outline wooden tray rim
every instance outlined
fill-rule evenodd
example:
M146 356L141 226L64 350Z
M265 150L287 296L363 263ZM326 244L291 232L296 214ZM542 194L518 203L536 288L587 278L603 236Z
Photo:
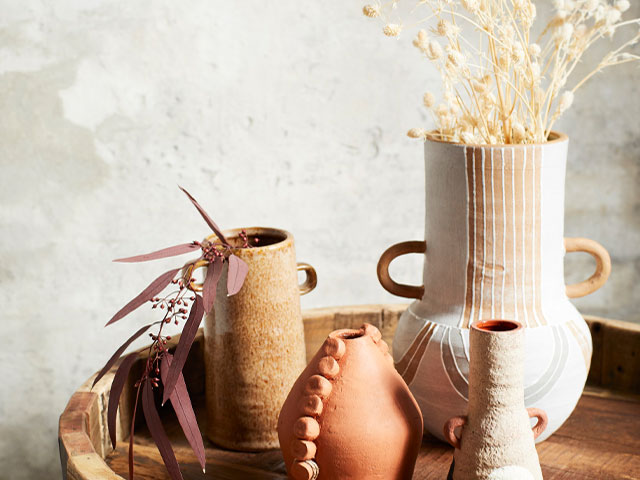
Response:
M115 365L91 390L92 383L97 372L84 382L80 388L73 394L59 420L58 439L63 479L86 480L98 478L110 480L126 480L112 471L106 463L105 458L112 450L107 429L106 413L111 382L120 362ZM325 307L303 310L303 321L307 322L317 318L327 317L344 312L366 314L390 314L397 317L407 308L408 304L377 304L367 305ZM620 330L640 336L640 324L586 315L584 317L592 330L609 329ZM148 351L148 347L143 347L136 351L144 358ZM203 329L200 327L195 342L203 341ZM171 339L170 347L177 345L179 334ZM606 391L595 394L609 396ZM597 343L594 338L594 352ZM633 399L638 396L632 394Z

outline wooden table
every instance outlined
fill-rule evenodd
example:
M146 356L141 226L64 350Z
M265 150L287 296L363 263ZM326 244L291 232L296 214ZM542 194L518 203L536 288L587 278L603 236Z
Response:
M586 480L627 479L640 479L640 325L592 317L587 317L593 338L594 350L587 388L571 418L551 437L537 447L545 480L582 479ZM128 442L125 429L119 429L116 450L111 448L106 425L106 408L115 367L90 391L93 376L73 395L60 419L59 441L63 478L72 480L121 479L128 477ZM221 449L205 440L207 466L205 476L185 439L170 408L165 408L163 422L173 444L185 479L286 479L285 467L279 451L259 453L239 453ZM400 314L407 305L370 305L309 310L304 312L305 330L308 358L314 354L331 330L341 328L354 328L366 322L376 325L390 345ZM424 438L413 479L445 479L452 459L452 448L434 439ZM159 454L144 424L136 428L135 465L135 479L169 479ZM203 361L203 335L200 331L185 368L185 376L199 421L205 423ZM131 419L132 390L129 384L123 393L120 405L120 425L126 426ZM142 349L138 365L134 365L130 379L137 378L144 359Z

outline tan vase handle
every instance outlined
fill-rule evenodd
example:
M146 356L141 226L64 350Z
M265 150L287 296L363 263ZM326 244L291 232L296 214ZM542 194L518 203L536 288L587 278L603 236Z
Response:
M445 423L443 431L445 439L455 448L460 449L460 439L455 434L455 429L464 426L467 422L469 417L465 416L455 416L450 419Z
M608 252L602 245L595 241L585 238L571 238L567 237L563 239L566 253L575 252L584 252L588 253L594 257L596 261L596 269L594 274L588 279L584 281L566 286L566 293L568 297L573 298L582 297L594 292L604 285L608 278L611 272L611 260Z
M317 283L317 274L314 268L310 265L306 263L297 263L297 271L304 271L306 274L306 278L303 284L299 285L299 289L300 295L304 295L312 291L316 287Z
M196 262L190 262L184 265L181 271L182 280L187 287L191 290L195 292L201 292L203 289L203 284L197 282L189 280L192 278L195 271L200 268L206 267L210 264L204 260L199 260Z
M424 285L420 286L413 286L396 283L390 276L389 271L389 266L392 261L399 256L412 253L426 253L426 241L406 241L394 245L390 247L383 253L378 262L377 267L377 273L379 281L383 287L389 292L395 295L407 298L421 299L424 294Z
M534 436L534 440L538 438L543 432L546 428L548 424L548 418L546 413L544 410L537 408L527 408L527 412L530 418L536 417L539 421L532 428Z

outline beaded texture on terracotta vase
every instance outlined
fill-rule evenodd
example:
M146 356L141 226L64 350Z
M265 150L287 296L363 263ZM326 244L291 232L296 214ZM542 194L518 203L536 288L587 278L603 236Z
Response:
M317 448L314 442L321 433L320 417L322 413L324 404L331 393L333 387L332 383L340 374L340 361L345 354L346 348L345 341L339 338L328 337L322 346L325 356L321 358L318 364L318 373L313 375L307 380L300 406L301 417L294 423L294 433L297 438L292 441L291 449L295 458L294 462L290 469L291 476L296 480L316 480L321 472L315 460ZM389 353L389 348L378 329L371 325L367 324L363 326L364 334L369 335L391 364L393 360Z

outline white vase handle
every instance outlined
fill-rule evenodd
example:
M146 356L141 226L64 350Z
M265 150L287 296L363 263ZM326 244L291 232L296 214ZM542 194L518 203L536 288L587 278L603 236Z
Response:
M611 272L611 260L608 252L602 245L595 241L585 238L575 238L565 237L564 240L565 251L568 253L573 252L583 252L588 253L594 257L596 261L596 270L592 276L584 281L566 286L566 293L568 297L573 298L583 297L597 290L605 284Z

